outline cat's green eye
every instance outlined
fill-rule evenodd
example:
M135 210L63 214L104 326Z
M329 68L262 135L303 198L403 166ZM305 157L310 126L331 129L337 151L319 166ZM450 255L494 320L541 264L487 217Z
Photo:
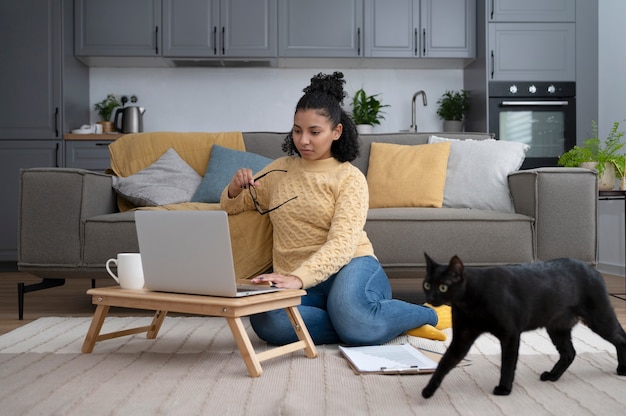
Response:
M424 282L423 287L426 290L430 290L430 287L431 289L430 283L426 282Z
M439 292L443 293L447 292L448 288L448 286L444 284L441 284L438 289L439 289Z

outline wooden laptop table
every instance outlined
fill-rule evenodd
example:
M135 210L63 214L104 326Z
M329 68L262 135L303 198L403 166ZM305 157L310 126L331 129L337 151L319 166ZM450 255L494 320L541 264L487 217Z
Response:
M168 293L143 290L123 290L119 286L89 289L86 294L92 295L92 303L97 306L93 318L82 347L82 353L92 353L96 342L128 335L146 332L148 339L155 339L168 312L185 313L226 318L241 355L251 377L259 377L262 373L260 362L303 349L308 358L315 358L318 353L297 307L301 302L301 297L307 293L303 290L286 290L237 298L231 298ZM298 341L259 353L255 352L240 317L284 308L298 337ZM105 334L100 334L105 319L111 306L137 309L154 310L155 314L150 325L113 332Z

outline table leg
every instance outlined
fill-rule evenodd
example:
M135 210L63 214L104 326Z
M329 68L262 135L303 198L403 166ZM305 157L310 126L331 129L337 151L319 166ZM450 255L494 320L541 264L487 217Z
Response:
M91 324L84 341L82 348L82 353L91 353L93 350L98 337L105 319L108 313L110 306L101 304L97 306L92 319Z
M156 311L153 319L151 323L150 328L147 332L147 339L155 339L161 327L164 320L167 315L168 311L158 310L160 311Z
M227 317L226 319L228 323L241 355L251 377L257 377L262 374L262 370L259 359L257 357L248 335L242 322L239 317Z
M313 358L317 357L317 351L312 339L304 322L296 306L292 306L285 309L293 327L299 339L305 343L305 353L308 358Z

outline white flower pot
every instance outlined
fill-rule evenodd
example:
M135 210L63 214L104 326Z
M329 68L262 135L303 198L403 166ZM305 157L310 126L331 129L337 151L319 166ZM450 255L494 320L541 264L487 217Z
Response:
M372 134L374 129L375 128L371 125L367 124L361 124L356 126L359 134Z
M614 165L607 163L606 164L604 171L601 177L598 177L598 189L602 191L610 190L614 189L616 177ZM581 167L596 170L597 162L584 162L579 166Z
M462 132L463 130L463 121L453 120L444 120L443 125L443 131L446 132Z

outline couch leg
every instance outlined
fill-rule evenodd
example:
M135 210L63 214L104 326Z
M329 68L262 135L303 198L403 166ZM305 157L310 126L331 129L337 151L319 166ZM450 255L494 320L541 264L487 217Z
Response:
M25 283L18 283L18 319L23 321L24 299L24 294L31 292L45 289L64 285L66 279L55 279L43 278L42 282L34 284L28 285L23 284Z

